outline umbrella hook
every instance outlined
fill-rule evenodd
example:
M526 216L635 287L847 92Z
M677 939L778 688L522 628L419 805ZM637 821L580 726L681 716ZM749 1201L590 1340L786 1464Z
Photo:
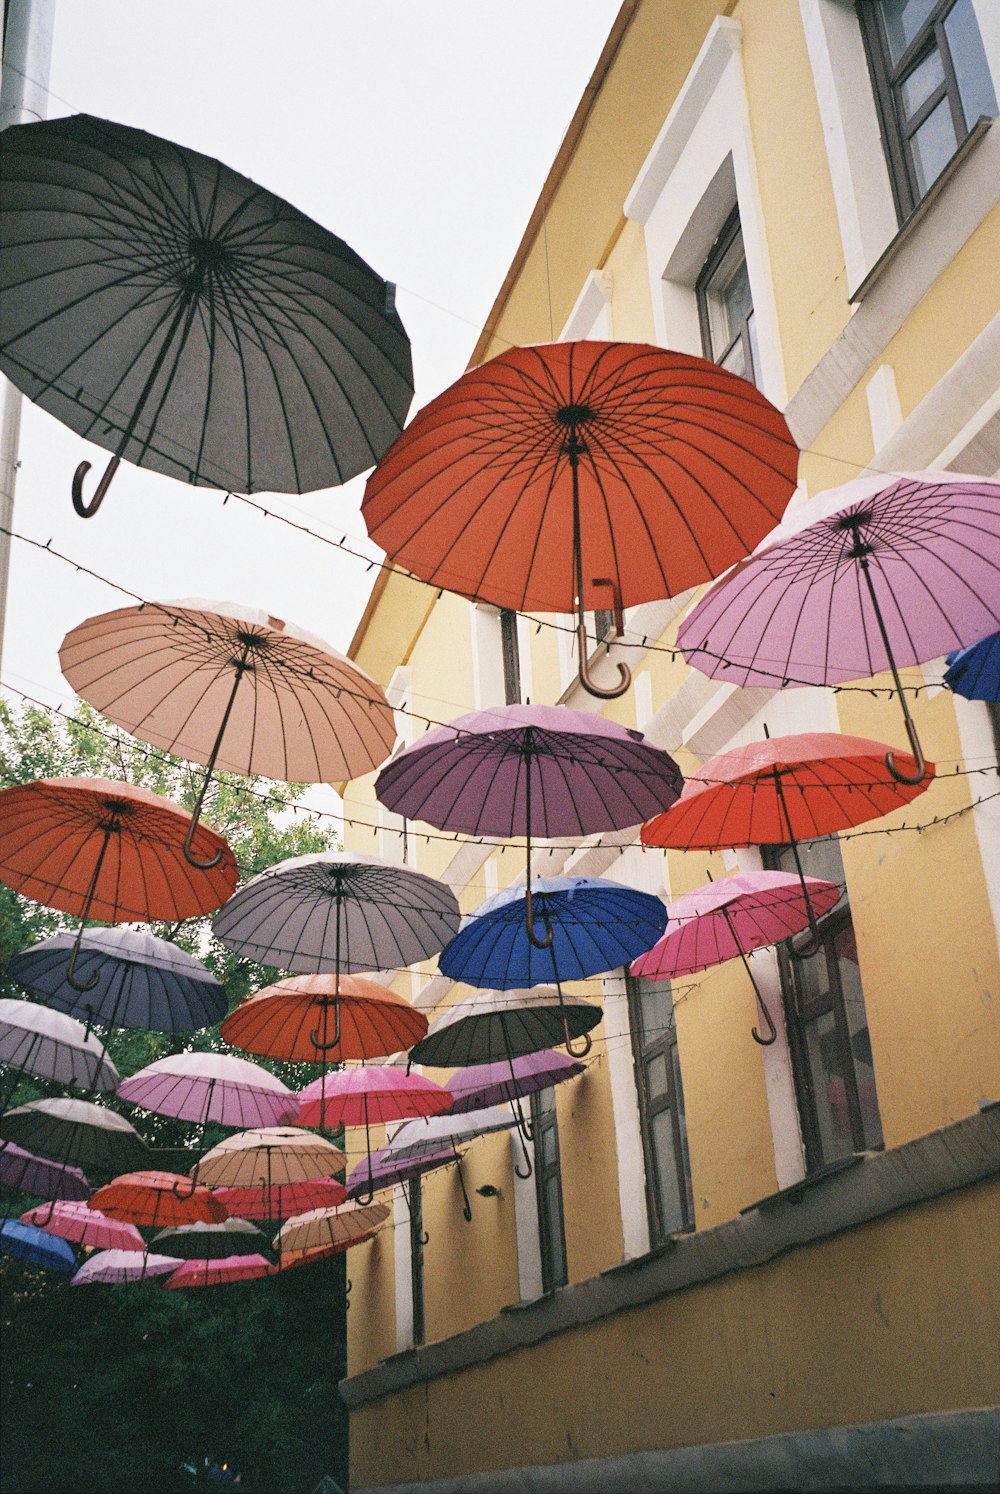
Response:
M582 412L578 406L570 405L558 413L570 427L565 449L571 469L573 516L573 541L578 620L576 628L578 655L578 676L581 684L593 696L603 699L615 699L624 694L631 684L631 670L621 662L617 663L619 680L617 686L605 688L593 681L589 674L587 655L587 635L585 617L583 568L578 469L581 454L585 448L578 435L577 418ZM616 604L616 612L621 608Z
M99 481L92 499L89 504L85 502L83 495L83 482L92 465L89 461L83 461L77 466L72 481L72 505L79 517L86 519L94 516L101 505L122 459L117 455L112 457Z
M550 920L546 912L542 911L541 918L545 932L543 937L539 938L534 931L535 917L533 902L533 896L530 887L526 889L525 898L526 931L531 944L536 948L542 950L552 947L554 936L554 931Z
M415 1223L410 1195L411 1184L402 1184L402 1194L407 1210L411 1226ZM426 1230L422 1230L417 1239L421 1246L426 1246L429 1242L430 1236ZM359 1198L357 1199L359 1203L364 1202ZM366 1201L371 1203L371 1198ZM415 1179L412 1181L419 1181Z
M339 1046L341 1037L341 1017L339 996L334 1000L335 1020L334 1038L329 1041L322 1041L319 1028L311 1029L310 1038L312 1044L319 1052L324 1053L331 1051Z
M193 1197L198 1185L196 1177L190 1180L190 1185L185 1191L182 1184L182 1180L178 1179L172 1186L172 1191L175 1197L181 1201L187 1201Z
M364 1194L356 1195L358 1203L364 1206L370 1205L374 1199L374 1193L371 1158L370 1127L369 1123L368 1094L364 1093L363 1098L366 1144L366 1158L368 1165L368 1186ZM325 1084L324 1087L323 1108L325 1120Z
M746 954L741 945L727 907L723 906L722 912L748 977L752 985L757 1003L766 1024L767 1036L762 1038L756 1027L751 1027L751 1035L754 1041L761 1046L770 1046L776 1041L777 1031L752 971Z
M233 687L223 715L220 727L207 762L205 776L195 804L183 846L183 854L189 864L200 870L211 870L220 864L224 853L221 846L208 861L199 860L193 850L193 839L200 820L204 799L211 781L217 759L242 678L249 668L250 642L244 641L242 654L234 661L235 675Z
M776 764L773 771L776 794L784 817L788 840L801 886L808 916L810 937L807 943L796 948L790 939L786 941L787 950L791 957L797 960L810 959L818 953L822 942L808 889L799 851L781 781L781 775ZM770 734L765 723L764 728L765 738L770 739Z
M574 1049L564 1002L562 990L554 953L552 954L553 978L556 987L564 1031L564 1044L567 1054L573 1058L580 1059L586 1057L592 1049L592 1040L589 1031L583 1034L584 1046L578 1051Z
M458 1176L464 1201L463 1208L463 1216L467 1222L471 1222L473 1217L471 1205L463 1175L461 1158L453 1142L453 1148Z
M873 548L860 538L860 524L866 516L862 514L850 515L846 522L854 538L853 548L848 553L849 557L858 560L865 582L904 717L904 723L916 768L915 774L908 774L897 768L893 751L887 752L885 759L888 770L894 779L901 784L914 785L921 783L926 775L927 767L916 729L908 706L884 620L870 572L869 557Z
M528 1151L527 1141L532 1138L526 1136L525 1131L519 1122L517 1132L521 1144L525 1165L525 1171L521 1170L517 1163L512 1164L515 1175L523 1180L530 1178L533 1172L531 1157Z

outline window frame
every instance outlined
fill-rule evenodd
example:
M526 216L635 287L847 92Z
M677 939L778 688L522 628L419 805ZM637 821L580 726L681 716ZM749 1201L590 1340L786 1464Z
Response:
M426 1327L424 1281L424 1257L423 1250L424 1240L421 1179L418 1175L402 1185L409 1213L410 1270L412 1323L411 1330L413 1346L422 1345L426 1340Z
M663 1245L672 1235L691 1231L696 1227L689 1152L681 1120L685 1113L675 1018L671 1001L671 1020L663 1033L648 1041L644 1028L641 994L644 985L662 986L670 995L670 982L645 982L625 969L625 984L644 1164L646 1204L650 1243L653 1248ZM681 1202L681 1226L669 1228L665 1215L663 1192L653 1138L653 1121L666 1110L670 1113L677 1195ZM665 1060L666 1084L663 1094L652 1099L648 1079L649 1065L659 1057Z
M499 609L503 679L505 705L521 703L521 693L522 689L518 632L518 613L510 609Z
M539 1248L543 1292L550 1292L568 1283L568 1260L565 1235L565 1220L562 1195L560 1150L556 1106L554 1090L550 1088L531 1094L531 1118L534 1149L534 1167L538 1220ZM552 1135L552 1162L544 1163L545 1136ZM556 1209L551 1208L548 1185L553 1179L557 1182L556 1196L558 1204Z
M736 333L723 348L716 349L714 345L709 300L712 281L723 265L727 256L738 241L740 245L743 265L748 269L738 202L730 212L706 257L694 286L703 355L706 359L723 367L738 343L742 349L745 367L749 372L742 375L757 387L760 374L754 355L749 323L755 311L751 287L750 309L743 318Z

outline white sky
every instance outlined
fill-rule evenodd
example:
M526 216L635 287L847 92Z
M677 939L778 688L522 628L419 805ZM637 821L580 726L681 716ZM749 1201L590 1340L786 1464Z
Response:
M619 0L258 0L57 0L49 117L83 111L148 130L216 157L292 202L345 240L397 289L397 308L412 341L417 390L413 411L460 375L519 241L550 164L611 28ZM284 617L346 649L375 577L363 564L220 497L123 464L99 515L85 523L71 511L70 479L77 462L89 456L88 495L108 458L25 401L13 527L152 600L201 597L242 601ZM73 697L58 668L57 651L65 633L85 618L129 603L112 589L14 540L2 674L6 682L55 705ZM332 536L366 539L359 509L363 478L341 488L302 497L263 496L261 501Z

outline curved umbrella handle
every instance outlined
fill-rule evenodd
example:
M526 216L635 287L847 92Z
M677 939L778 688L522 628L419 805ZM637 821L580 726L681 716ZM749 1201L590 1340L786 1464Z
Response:
M83 482L92 465L89 461L83 461L77 467L72 480L72 501L73 507L78 516L85 519L93 517L101 505L118 468L121 458L113 455L98 483L92 500L88 505L83 496Z
M535 917L533 905L533 895L528 885L525 895L525 917L526 931L530 942L536 949L547 949L552 947L554 932L549 916L543 911L541 916L545 932L544 936L539 940L534 931Z
M518 1126L518 1135L521 1143L525 1164L526 1170L522 1171L515 1162L513 1168L515 1175L523 1180L530 1178L533 1171L531 1157L528 1151L524 1132Z
M191 1179L189 1188L184 1192L182 1182L179 1178L172 1186L172 1191L176 1198L181 1201L186 1201L193 1197L198 1185L196 1179Z
M885 754L886 766L894 779L901 784L914 785L921 783L926 775L926 762L916 730L905 701L905 697L901 697L903 701L904 720L913 758L916 766L916 774L907 774L897 767L894 752L890 751Z
M81 922L72 950L71 956L66 973L66 979L69 985L77 992L84 993L91 991L98 985L100 978L100 969L96 969L90 981L81 981L76 978L76 966L81 946L81 942L85 924ZM91 1012L90 1007L87 1012Z
M186 861L195 868L206 871L217 867L221 861L224 853L222 847L218 848L214 856L206 861L199 860L193 850L193 838L200 820L201 805L208 782L207 776L198 801L195 807L183 845L183 853Z
M761 1046L770 1046L776 1041L777 1031L766 1005L754 981L754 990L757 1003L763 1015L769 1035L765 1037L761 1036L756 1027L751 1027L751 1035L754 1041Z
M564 1012L563 1020L564 1030L564 1046L568 1055L576 1059L581 1059L587 1056L591 1051L593 1044L590 1032L583 1034L583 1047L578 1050L574 1049L567 1019Z
M619 681L618 686L606 688L599 685L590 677L586 654L587 648L586 624L580 621L576 628L578 648L578 678L585 689L593 696L603 699L614 699L623 695L630 686L632 678L630 668L621 662L617 662Z
M341 1019L339 998L334 1001L335 1015L335 1027L333 1039L327 1042L321 1041L319 1028L312 1029L310 1033L310 1039L314 1047L320 1052L326 1053L339 1046L341 1038Z
M364 1207L370 1206L374 1200L374 1191L371 1186L371 1182L369 1182L369 1189L364 1193L355 1193L354 1197L359 1206Z
M456 1169L459 1179L464 1202L462 1211L464 1219L468 1222L472 1222L473 1215L470 1201L463 1174L461 1157L452 1144L455 1155Z

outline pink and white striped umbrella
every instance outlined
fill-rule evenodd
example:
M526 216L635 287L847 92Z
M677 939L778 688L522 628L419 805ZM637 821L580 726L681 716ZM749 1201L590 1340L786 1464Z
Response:
M22 1221L36 1226L61 1238L91 1247L143 1252L146 1243L134 1225L110 1218L84 1203L69 1201L55 1201L33 1207L20 1216Z
M141 1281L169 1274L185 1263L180 1258L116 1249L97 1252L77 1270L70 1282L71 1286L102 1284L116 1284Z
M211 1052L183 1052L154 1061L119 1085L117 1096L146 1109L204 1125L210 1122L242 1129L277 1126L293 1120L298 1116L298 1101L294 1092L264 1068L243 1058Z

